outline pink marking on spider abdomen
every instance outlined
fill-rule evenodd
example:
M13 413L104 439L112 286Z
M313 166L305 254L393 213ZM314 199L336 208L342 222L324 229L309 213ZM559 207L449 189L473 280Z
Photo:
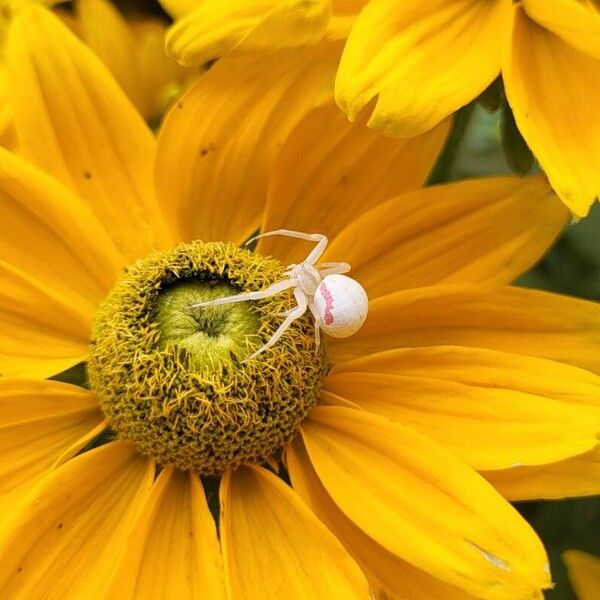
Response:
M329 325L333 323L334 317L332 313L333 305L333 298L330 292L323 282L319 287L320 292L323 297L325 301L325 311L324 318L325 324Z

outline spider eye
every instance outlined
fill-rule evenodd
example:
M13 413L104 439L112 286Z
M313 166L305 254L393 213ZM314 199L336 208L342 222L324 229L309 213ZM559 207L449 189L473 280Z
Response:
M326 276L318 286L314 296L315 309L320 321L319 326L324 332L333 337L340 338L348 337L357 332L365 321L368 311L368 298L364 289L359 283L347 276L336 274Z

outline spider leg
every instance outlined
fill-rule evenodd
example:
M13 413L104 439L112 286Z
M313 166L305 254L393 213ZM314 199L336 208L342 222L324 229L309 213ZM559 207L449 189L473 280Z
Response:
M314 319L315 323L314 322L315 328L315 340L316 350L320 347L320 331L319 320L316 311L315 305L313 300L308 300L308 306L310 311Z
M266 344L265 344L244 361L250 360L274 345L281 337L290 326L292 322L300 317L305 313L308 303L307 297L300 288L295 288L294 293L295 297L298 304L296 308L291 311Z
M329 263L323 263L318 266L319 275L322 277L332 274L341 274L349 272L351 269L351 265L347 263L338 263L333 262Z
M318 243L304 261L312 265L321 257L328 243L328 240L326 236L322 234L313 234L305 233L284 229L279 229L277 230L271 231L256 235L246 242L247 245L260 238L279 235L301 239L316 242Z
M237 295L223 297L208 301L190 305L189 308L195 308L220 305L245 301L260 300L275 295L298 284L294 279L287 279L274 284L260 291L237 294Z

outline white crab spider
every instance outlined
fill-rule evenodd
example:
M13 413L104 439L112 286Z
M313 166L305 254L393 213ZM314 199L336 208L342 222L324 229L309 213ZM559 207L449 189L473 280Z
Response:
M359 283L343 274L351 270L351 266L346 263L328 263L316 264L328 245L327 236L320 234L309 234L284 229L280 229L258 235L250 239L246 246L259 238L278 235L287 236L315 242L317 244L302 263L289 265L285 274L286 278L260 291L238 294L192 305L194 307L203 307L263 299L277 294L289 288L293 288L297 306L285 314L285 318L268 342L250 356L251 359L274 345L295 320L302 316L308 308L315 319L315 340L318 348L321 330L335 338L344 338L356 333L365 321L368 310L368 299L365 290Z

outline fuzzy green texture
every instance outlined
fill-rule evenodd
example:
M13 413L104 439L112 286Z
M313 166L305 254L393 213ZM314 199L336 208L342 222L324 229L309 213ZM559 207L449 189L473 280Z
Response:
M236 295L241 291L225 283L190 280L177 283L162 292L158 298L156 319L159 326L161 349L175 344L188 352L195 368L200 369L205 366L212 366L219 361L228 360L230 356L246 357L247 340L257 335L260 325L258 315L249 302L234 303L226 305L203 307L194 307L195 304L226 296Z
M194 242L148 256L129 268L100 307L94 327L92 353L88 369L92 389L98 394L103 410L121 439L133 442L140 452L159 463L205 474L217 474L245 462L263 462L278 454L293 437L309 410L317 401L321 379L327 368L324 348L315 346L313 321L309 313L298 319L274 346L253 359L243 361L270 338L281 321L281 314L295 306L293 295L290 290L257 302L248 302L191 310L189 305L209 298L262 289L282 279L285 269L279 262L229 244Z

